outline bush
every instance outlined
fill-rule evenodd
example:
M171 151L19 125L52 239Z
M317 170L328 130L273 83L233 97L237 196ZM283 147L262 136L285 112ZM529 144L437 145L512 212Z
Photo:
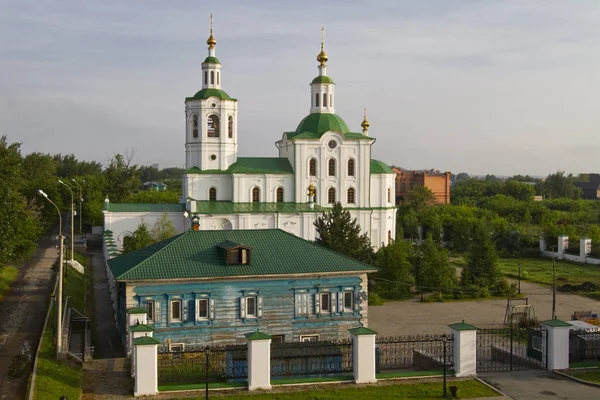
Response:
M384 299L376 292L371 292L368 297L368 305L373 306L379 306L384 304Z

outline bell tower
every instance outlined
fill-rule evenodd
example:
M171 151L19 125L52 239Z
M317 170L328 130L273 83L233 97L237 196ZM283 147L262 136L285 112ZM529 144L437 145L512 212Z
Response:
M221 64L215 54L216 40L213 35L212 18L212 13L210 19L210 34L206 42L208 46L208 56L201 65L201 73L202 89L192 97L187 97L185 101L186 125L186 169L197 167L202 170L227 170L229 166L237 161L237 100L231 97L221 89L222 76L221 71Z
M310 113L328 113L335 114L334 101L334 82L327 74L327 66L328 56L324 50L324 27L321 28L321 51L317 56L319 75L312 80L311 85L311 104Z

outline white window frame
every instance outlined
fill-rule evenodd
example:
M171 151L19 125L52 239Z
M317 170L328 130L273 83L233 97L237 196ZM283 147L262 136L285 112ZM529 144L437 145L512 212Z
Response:
M169 301L169 318L170 322L182 322L183 312L183 303L182 299L174 299ZM174 303L178 303L177 302L179 303L179 318L174 318L173 315L173 309Z
M331 312L331 297L332 299L331 293L327 292L323 292L319 294L320 298L320 309L322 314L330 314Z
M344 291L343 294L343 311L346 312L350 311L354 311L354 295L353 291ZM346 301L347 297L348 296L350 297L351 303L350 307L347 307Z
M185 343L170 343L169 346L169 351L172 352L176 352L174 351L181 352L185 350ZM182 349L172 349L175 347L179 347Z
M317 334L310 334L308 335L300 335L300 342L308 342L319 341L319 335Z
M201 298L197 300L197 304L196 311L197 317L196 315L197 320L208 320L210 319L211 309L210 304L211 302L209 298ZM202 302L206 302L206 315L201 317L200 312L201 308L200 305Z
M245 314L246 318L258 318L258 296L245 296ZM254 313L250 313L249 310L249 301L247 301L251 299L254 301Z
M309 293L305 292L297 292L295 295L296 316L302 316L302 317L310 315L309 298Z
M152 300L148 300L146 303L146 308L148 311L147 315L148 315L147 319L149 323L153 323L155 321L156 315L156 301Z

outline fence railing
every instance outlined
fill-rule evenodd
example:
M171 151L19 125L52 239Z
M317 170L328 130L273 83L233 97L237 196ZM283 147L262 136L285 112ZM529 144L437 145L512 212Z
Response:
M309 376L331 375L352 372L353 368L353 352L351 340L341 340L337 341L322 341L287 343L271 343L271 376Z
M168 383L194 383L244 380L247 376L247 343L239 345L232 345L201 347L189 347L182 351L172 351L167 347L159 348L157 357L158 369L158 385Z
M600 361L600 328L596 329L578 330L571 330L569 333L569 363L591 361Z
M411 370L425 370L440 369L453 366L454 362L453 351L453 336L449 335L424 335L420 336L380 337L376 338L376 367L377 373L388 371Z

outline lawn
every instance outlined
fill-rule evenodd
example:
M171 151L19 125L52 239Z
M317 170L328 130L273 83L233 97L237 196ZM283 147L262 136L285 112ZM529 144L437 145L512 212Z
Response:
M592 382L600 384L600 369L588 369L586 370L571 370L567 371L567 374L577 378L585 381Z
M600 266L561 261L556 261L556 277L557 287L559 291L567 291L576 293L597 299L600 299ZM518 265L521 264L521 279L543 284L548 285L552 285L552 260L544 258L512 258L508 259L500 259L498 265L501 272L506 276L518 278Z
M413 399L429 400L442 398L442 384L441 379L439 382L379 384L359 387L352 385L333 385L314 390L299 391L298 388L289 388L283 393L270 393L250 394L246 392L238 391L229 396L219 396L220 399L237 399L242 398L250 400L346 400L350 398L372 398L380 400ZM475 380L448 382L448 387L453 386L458 387L458 393L459 398L495 397L500 395L487 386ZM200 399L205 397L202 395L196 398Z
M2 300L4 293L9 289L11 284L14 282L17 277L18 273L18 269L13 266L6 266L0 269L0 300Z

